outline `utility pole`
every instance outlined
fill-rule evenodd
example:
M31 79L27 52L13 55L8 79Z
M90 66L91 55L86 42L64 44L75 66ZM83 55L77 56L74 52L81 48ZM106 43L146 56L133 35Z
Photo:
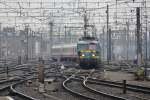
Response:
M68 40L67 35L66 26L64 26L65 28L65 36L64 37L65 41L64 39L65 43L67 43L67 38Z
M40 57L43 58L43 47L42 49L43 45L43 40L42 31L39 30L40 38Z
M105 57L105 30L104 32L105 27L104 25L103 30L103 40L102 38L103 42L102 41L103 44L103 60Z
M127 62L129 60L128 53L129 53L128 48L129 50L129 40L130 42L129 37L129 22L126 22L127 27L126 36L127 48L127 56L126 54L127 58Z
M52 35L53 37L53 22L49 22L49 26L50 30L49 34L50 38L50 59L52 56L52 50L53 40Z
M109 53L110 55L109 48L109 6L107 4L107 11L106 9L107 19L107 61L109 65L109 62L110 58L108 57L110 57Z
M0 22L0 60L2 57L2 42L1 44L2 40L2 35L1 26L2 24Z
M84 37L87 37L87 15L85 10L84 17Z
M25 58L27 62L28 60L28 46L29 38L28 40L29 30L29 26L27 26L29 25L25 26L26 40L26 53Z
M148 43L149 43L148 47L149 55L149 61L150 59L150 30L148 31L149 35L149 39Z
M31 32L31 43L32 41L31 46L31 58L33 59L34 52L33 48L34 49L33 45L34 47L34 37L33 36L34 32L32 30Z
M141 43L142 41L141 40L140 27L140 8L138 7L137 6L136 10L137 24L136 23L137 33L137 64L140 65L141 65L142 55L142 48Z
M147 38L148 34L147 36L148 28L147 30L148 24L147 20L148 22L147 17L148 19L147 12L147 5L146 7L147 3L146 5L146 0L144 1L145 7L144 6L145 10L145 17L144 15L146 27L145 28L145 66L144 71L145 73L144 74L146 79L147 73L147 60L148 58L147 53L148 55L147 48Z
M2 43L1 42L2 42L1 38L2 40L2 33L0 33L0 59L2 58Z
M111 38L111 29L109 29L108 40L108 52L109 50L108 55L108 59L110 62L111 58L111 52L112 48L111 43L112 43Z

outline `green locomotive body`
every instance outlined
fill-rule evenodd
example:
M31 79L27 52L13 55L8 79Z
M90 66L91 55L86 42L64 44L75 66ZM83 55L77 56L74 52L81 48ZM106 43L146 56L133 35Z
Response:
M77 44L77 50L79 59L79 63L81 68L85 68L89 69L90 68L95 68L99 67L99 65L101 61L101 55L100 57L101 52L100 52L101 50L100 45L98 41L98 39L91 37L85 37L87 38L83 37L85 38L80 39Z

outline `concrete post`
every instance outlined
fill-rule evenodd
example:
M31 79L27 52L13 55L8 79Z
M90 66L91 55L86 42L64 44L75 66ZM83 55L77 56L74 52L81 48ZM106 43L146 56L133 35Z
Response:
M123 94L126 94L126 80L123 80Z
M38 78L40 83L44 84L44 67L43 60L41 60L38 66Z
M21 56L18 56L18 65L21 65Z

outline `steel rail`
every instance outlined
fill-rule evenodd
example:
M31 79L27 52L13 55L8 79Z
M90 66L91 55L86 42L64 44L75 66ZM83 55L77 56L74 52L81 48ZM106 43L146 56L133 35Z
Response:
M90 87L88 87L86 83L87 83L87 79L84 79L83 84L84 87L90 91L92 91L98 94L111 98L117 100L126 100L128 99L118 96L117 96L103 92L96 90Z
M24 81L21 81L17 83L10 86L10 92L15 95L20 97L26 100L38 100L32 97L17 91L14 89L16 86L24 82L25 81L27 80L22 80Z
M89 78L88 77L87 82L91 82L96 84L103 85L111 86L115 87L122 88L122 84L124 83L111 81L105 80L101 80ZM147 93L145 94L150 94L150 87L147 87L138 85L126 84L127 87L125 88L131 91L138 92Z
M70 83L72 79L73 80L82 81L82 86L89 91L95 93L99 95L101 95L105 97L111 98L117 100L128 100L122 97L117 96L110 94L105 93L100 91L98 91L89 87L86 85L87 79L83 77L77 76L72 77L72 76L68 78L63 82L63 86L67 91L71 92L71 93L76 95L79 96L86 98L86 99L95 100L95 98L91 98L90 96L90 98L87 96L80 93L74 91L67 87L67 83Z
M17 82L21 80L19 79L11 79L13 80L8 80L0 81L0 85L3 85L4 83L4 86L0 88L0 93L4 92L5 90L9 90L11 85L13 85L17 83ZM10 82L15 82L8 85L5 85L5 83L8 84Z
M63 88L74 95L78 96L87 100L96 100L96 99L89 97L78 92L74 91L68 87L67 86L68 82L69 84L72 78L73 80L72 76L68 78L63 82Z

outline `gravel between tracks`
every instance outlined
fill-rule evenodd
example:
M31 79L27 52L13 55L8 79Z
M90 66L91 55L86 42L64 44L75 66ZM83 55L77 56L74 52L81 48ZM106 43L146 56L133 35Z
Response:
M43 95L41 94L43 93L38 92L38 87L35 86L37 85L33 85L31 88L31 86L27 86L26 83L22 83L24 84L18 84L20 85L16 86L15 90L27 95L28 95L37 99L38 100L57 100L55 99L54 99L47 97Z
M62 83L64 80L65 79L57 78L57 85L56 83L57 87L57 91L53 92L55 91L45 91L45 93L40 93L38 92L38 88L35 82L35 80L33 81L32 86L27 86L26 83L21 84L16 87L15 89L18 91L20 91L20 92L30 96L39 100L84 100L76 96L72 95L65 90L64 90L62 86Z

